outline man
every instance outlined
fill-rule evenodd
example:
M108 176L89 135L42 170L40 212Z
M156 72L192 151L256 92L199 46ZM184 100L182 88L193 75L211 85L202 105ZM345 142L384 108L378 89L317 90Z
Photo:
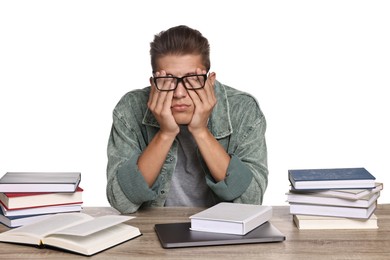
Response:
M180 206L193 206L208 207L223 201L242 203L261 204L268 180L267 153L265 138L266 121L255 99L249 95L222 84L216 80L216 74L210 71L209 44L207 39L198 31L185 26L177 26L162 32L154 37L150 50L153 75L150 79L151 86L144 89L130 91L120 100L113 112L113 124L108 144L107 189L107 197L111 205L122 213L132 213L143 207Z

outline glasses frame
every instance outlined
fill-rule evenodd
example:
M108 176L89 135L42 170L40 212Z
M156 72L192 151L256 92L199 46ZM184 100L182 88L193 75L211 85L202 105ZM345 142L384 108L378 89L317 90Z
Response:
M175 91L177 88L179 83L182 82L183 86L188 90L198 90L204 88L207 80L208 76L207 74L193 74L191 75L186 75L182 77L170 76L163 76L153 77L153 80L156 88L160 91L167 91L165 92L171 91ZM184 79L190 77L195 77L193 76L202 77L204 78L204 83L202 87L196 88L187 88L186 84L184 83ZM176 80L176 84L174 88L172 89L162 89L158 88L157 84L157 80L160 79L165 79L163 78L170 79L174 79Z

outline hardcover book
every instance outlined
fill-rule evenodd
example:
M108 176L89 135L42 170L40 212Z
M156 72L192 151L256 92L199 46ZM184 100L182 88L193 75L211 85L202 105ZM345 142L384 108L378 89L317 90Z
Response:
M298 229L302 230L321 229L378 229L377 218L374 213L369 219L355 219L351 218L329 217L318 216L300 215L293 215L293 220Z
M0 192L74 192L78 186L81 180L81 172L7 172L0 180Z
M373 193L366 196L360 199L356 200L345 199L332 197L328 197L323 195L319 195L315 193L287 193L287 201L290 203L312 204L323 205L343 206L345 207L359 207L368 208L372 204L376 202L380 194L378 191L377 193Z
M11 210L18 209L39 207L59 205L70 204L82 204L83 201L82 198L83 189L78 186L75 192L41 192L25 193L21 192L17 193L0 193L0 203L8 209Z
M288 173L289 179L291 183L295 189L344 189L375 188L375 177L364 168L336 168L332 169L303 169L289 170Z
M355 218L368 219L373 213L376 208L377 203L373 203L370 207L366 208L349 207L333 206L322 205L308 204L304 204L290 203L290 214L297 215L308 215L325 216L340 217L351 218Z
M358 200L362 198L371 194L377 193L383 190L383 183L381 183L377 182L376 184L375 182L375 187L371 189L340 189L318 190L298 190L291 187L290 192L290 193L297 194L308 194L322 196L338 198L345 199L354 200Z
M58 248L85 255L92 255L121 243L141 235L138 228L122 223L132 218L128 216L118 215L103 216L95 218L83 213L66 213L62 214L55 214L43 220L4 232L0 234L0 241L7 242L44 246L42 245Z
M51 216L50 214L31 215L15 216L5 216L3 212L0 212L0 223L8 227L13 228L37 222L38 221L45 219Z
M199 231L230 234L244 235L266 222L272 217L272 207L268 206L247 204L231 203L223 202L216 205L191 216L190 215L191 223L191 230L195 231Z
M0 203L0 207L2 211L4 216L8 217L17 216L35 215L50 214L56 213L73 212L80 211L83 209L82 208L81 204L73 204L57 205L51 206L37 207L29 208L17 209L13 209L9 210L2 205Z

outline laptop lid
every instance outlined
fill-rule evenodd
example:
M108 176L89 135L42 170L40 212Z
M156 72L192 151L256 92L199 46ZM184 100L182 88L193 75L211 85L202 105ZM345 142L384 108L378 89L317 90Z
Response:
M271 223L267 222L258 227L245 235L236 235L194 231L190 230L191 222L187 222L185 223L180 223L158 224L155 225L155 230L163 248L191 247L200 246L225 245L253 243L279 242L285 240L285 236L275 227Z

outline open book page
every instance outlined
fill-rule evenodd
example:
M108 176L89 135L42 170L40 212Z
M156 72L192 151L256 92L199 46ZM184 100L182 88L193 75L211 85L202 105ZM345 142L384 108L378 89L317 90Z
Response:
M30 224L5 232L0 235L0 241L4 241L22 243L36 244L40 244L43 237L49 234L68 227L93 219L94 218L86 214L80 213L66 213L62 214L57 214L43 220Z
M49 235L43 239L44 244L60 248L86 255L91 255L111 247L138 236L141 235L139 229L130 225L124 224L118 224L88 235L83 236L79 235L53 234ZM81 233L89 233L84 231Z
M107 228L121 223L131 219L135 217L133 217L120 215L112 215L110 216L104 216L95 218L88 221L59 230L55 232L51 232L51 234L76 235L74 236L86 236Z

